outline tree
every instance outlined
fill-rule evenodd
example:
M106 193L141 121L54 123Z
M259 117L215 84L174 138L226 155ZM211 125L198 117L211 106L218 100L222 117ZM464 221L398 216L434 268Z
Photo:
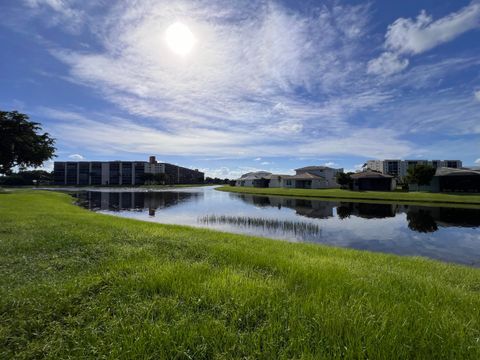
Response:
M38 167L42 165L44 161L48 160L54 157L55 147L54 148L55 139L51 138L48 133L42 133L42 126L38 123L29 121L29 116L15 111L10 112L0 111L0 174L10 174L15 166L22 168L31 167Z
M406 179L408 183L412 184L423 185L429 185L436 171L432 166L428 165L419 164L412 167L409 167L407 171L407 175Z
M412 230L419 232L426 233L438 231L438 227L435 221L430 212L431 211L421 210L416 211L411 209L407 214L408 227Z
M350 172L346 173L342 172L338 172L336 175L336 180L337 182L341 187L343 189L351 188L351 186L353 182L351 176L354 173Z

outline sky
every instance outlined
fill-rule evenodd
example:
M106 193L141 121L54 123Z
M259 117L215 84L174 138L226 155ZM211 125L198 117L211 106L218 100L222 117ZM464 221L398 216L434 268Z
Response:
M158 160L203 170L207 176L235 178L246 172L260 170L290 175L295 168L310 165L324 165L352 170L359 169L367 159L461 159L465 166L480 165L480 0L328 1L269 1L241 0L233 1L91 0L1 0L0 110L25 112L56 139L57 160L147 160L149 155L156 155ZM187 52L172 48L168 32L173 23L188 29L191 48Z

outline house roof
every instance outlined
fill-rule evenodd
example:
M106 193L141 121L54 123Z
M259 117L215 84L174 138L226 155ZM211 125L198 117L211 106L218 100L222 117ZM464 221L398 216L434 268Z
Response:
M305 172L305 173L294 175L289 177L289 179L302 180L311 180L318 179L316 180L324 179L324 177L314 174L313 174L309 172Z
M265 179L269 178L269 176L273 175L269 172L263 171L260 171L256 172L250 172L242 175L238 180L248 180Z
M437 168L436 172L434 176L463 176L467 175L472 176L480 176L480 171L476 170L469 169L463 168L456 168L440 167L442 168Z
M280 178L289 178L293 175L276 174L270 174L264 177L265 179Z
M393 178L393 176L387 174L383 174L378 172L370 171L366 171L362 172L359 172L351 175L351 178L355 179L374 178Z

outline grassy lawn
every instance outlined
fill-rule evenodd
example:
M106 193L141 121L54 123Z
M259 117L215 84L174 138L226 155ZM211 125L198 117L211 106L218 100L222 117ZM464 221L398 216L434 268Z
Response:
M480 205L480 194L453 194L439 193L417 192L391 192L369 191L354 191L338 189L297 189L275 188L265 188L244 187L220 186L217 190L240 193L246 193L264 195L293 196L298 197L332 198L339 199L364 200L380 200L402 202L414 202L431 203Z
M412 358L433 359L480 359L480 270L417 258L409 258L321 246L290 243L178 226L168 226L96 214L72 205L72 199L65 194L37 191L21 191L0 195L0 358L60 359L64 358L157 359L228 359L232 358L271 359L311 358L398 359Z

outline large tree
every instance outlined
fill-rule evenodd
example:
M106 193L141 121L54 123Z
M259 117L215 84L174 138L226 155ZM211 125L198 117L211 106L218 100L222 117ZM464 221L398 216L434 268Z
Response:
M48 133L43 133L41 125L35 122L29 121L29 117L25 114L14 111L10 112L0 111L0 174L9 174L16 165L21 168L32 167L38 167L42 165L44 161L51 159L54 155L55 149L54 145L55 141Z
M408 168L407 173L407 182L411 184L424 185L429 185L436 171L433 167L429 165L418 164Z
M337 183L341 186L342 189L348 189L352 187L353 181L351 177L351 175L354 173L350 172L345 173L343 172L338 172L336 175L336 179Z

